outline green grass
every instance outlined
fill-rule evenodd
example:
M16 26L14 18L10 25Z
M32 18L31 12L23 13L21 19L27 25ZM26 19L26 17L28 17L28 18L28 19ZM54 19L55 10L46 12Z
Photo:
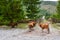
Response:
M27 27L27 23L19 23L21 24L17 24L19 25L14 28L26 29ZM0 25L0 28L7 29L11 29L11 26L2 25L1 27Z
M60 26L56 25L58 24L53 24L54 28L56 28L60 30Z
M27 23L22 23L18 24L17 28L26 29L27 27Z
M1 28L6 29L7 30L12 28L9 26L3 25L1 26L0 27Z

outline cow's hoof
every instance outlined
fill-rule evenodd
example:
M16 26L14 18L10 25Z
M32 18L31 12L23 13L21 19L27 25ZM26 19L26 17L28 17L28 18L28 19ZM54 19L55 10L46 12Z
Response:
M50 34L50 32L46 33L49 34Z
M31 32L30 30L29 32Z
M34 31L34 29L31 30Z

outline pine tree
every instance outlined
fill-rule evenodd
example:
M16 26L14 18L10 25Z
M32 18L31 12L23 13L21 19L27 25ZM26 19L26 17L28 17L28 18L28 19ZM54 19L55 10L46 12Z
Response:
M15 23L20 20L24 19L25 15L24 17L24 12L22 6L23 8L22 0L0 0L0 23L5 25L10 23L12 23L10 22Z
M60 19L60 1L58 1L57 10L57 19Z
M58 1L57 9L57 13L60 14L60 1Z
M24 2L24 6L25 5L27 10L25 11L29 14L27 14L28 18L32 19L36 19L37 17L37 15L40 11L39 7L40 8L41 1L39 0L25 0Z

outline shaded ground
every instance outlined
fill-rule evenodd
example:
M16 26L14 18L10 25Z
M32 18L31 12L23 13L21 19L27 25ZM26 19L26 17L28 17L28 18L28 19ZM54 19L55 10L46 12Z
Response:
M60 30L53 28L50 24L50 34L45 33L47 32L42 33L41 31L41 27L40 29L37 25L34 31L30 32L29 33L27 28L26 30L20 29L11 29L7 30L3 29L5 30L1 29L0 30L0 40L60 40L60 33L59 32Z

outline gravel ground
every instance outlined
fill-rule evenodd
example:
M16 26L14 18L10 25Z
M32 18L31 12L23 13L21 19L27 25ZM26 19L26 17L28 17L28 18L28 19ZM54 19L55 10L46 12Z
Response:
M59 30L58 30L54 28L50 25L50 34L45 33L47 32L42 33L40 29L39 31L37 27L36 30L32 31L33 32L28 32L26 28L26 30L20 29L11 29L7 30L3 29L0 29L0 40L60 40L60 37Z

